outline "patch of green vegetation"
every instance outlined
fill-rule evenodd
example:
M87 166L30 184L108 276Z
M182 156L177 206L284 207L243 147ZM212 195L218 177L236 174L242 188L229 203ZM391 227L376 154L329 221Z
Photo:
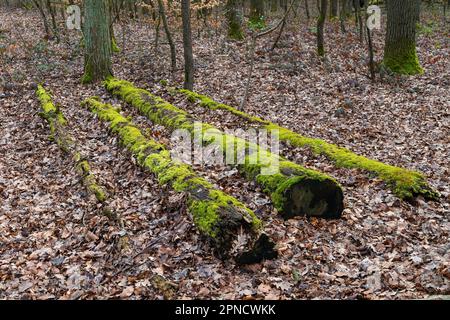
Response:
M440 195L428 185L424 176L418 172L405 169L393 166L358 155L347 149L329 143L323 140L306 137L287 129L259 118L238 110L230 106L216 102L206 96L195 93L181 88L177 91L185 95L190 101L194 102L199 101L201 106L213 109L222 109L251 122L260 124L265 130L278 132L281 141L287 141L292 145L298 147L309 147L314 153L327 156L331 160L338 166L353 169L362 169L376 174L389 185L393 192L401 199L410 199L416 196L421 195L429 199L438 199ZM308 173L313 176L314 171ZM284 166L290 166L286 162ZM317 180L322 177L316 176Z
M248 23L248 27L250 30L254 30L256 31L264 29L266 26L265 18L264 16L260 16L253 19L249 19Z

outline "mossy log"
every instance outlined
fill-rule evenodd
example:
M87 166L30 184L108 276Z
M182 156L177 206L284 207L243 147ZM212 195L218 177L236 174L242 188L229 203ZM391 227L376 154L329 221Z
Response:
M82 178L81 179L88 192L94 195L99 202L102 203L106 201L108 196L104 188L98 185L96 177L91 172L89 163L81 154L77 149L75 141L67 131L67 121L58 107L53 104L51 97L41 85L39 85L36 93L41 105L41 111L40 116L46 120L49 125L51 133L51 139L55 141L63 152L70 154L75 164L76 169Z
M405 200L410 200L420 195L429 200L438 200L439 194L430 187L425 178L421 173L390 165L359 155L345 148L332 144L320 139L306 137L258 117L253 116L227 105L217 102L206 96L184 89L180 89L175 91L182 93L192 102L198 102L202 106L214 110L219 109L224 110L233 114L252 123L258 124L263 128L269 131L275 131L279 133L279 140L287 142L296 147L309 147L316 154L324 155L339 167L362 169L374 173L387 184L396 196Z
M233 258L239 264L255 263L265 259L271 259L277 256L273 243L263 231L263 224L252 211L232 196L228 195L217 189L205 179L198 176L188 165L176 162L171 159L170 153L164 146L149 138L145 137L139 129L129 120L121 115L117 109L110 105L102 103L95 98L90 98L83 103L103 121L108 122L110 130L118 135L121 142L135 157L140 166L156 175L160 185L168 185L176 191L187 194L188 211L192 214L194 223L200 232L209 239L218 254L222 258Z
M257 182L262 188L265 193L269 194L275 207L284 218L302 215L329 218L339 218L343 210L343 194L342 189L334 179L322 173L302 167L268 151L261 148L256 144L222 132L208 124L196 122L189 114L145 90L134 87L130 82L109 78L105 83L107 90L136 108L151 120L172 130L185 129L195 136L200 137L203 143L207 145L213 143L224 153L227 151L226 144L232 143L235 149L245 148L245 160L237 167L246 177ZM276 165L276 172L272 174L263 171L270 171L272 165ZM256 156L259 160L264 157L264 161L252 161ZM235 153L242 154L241 150Z

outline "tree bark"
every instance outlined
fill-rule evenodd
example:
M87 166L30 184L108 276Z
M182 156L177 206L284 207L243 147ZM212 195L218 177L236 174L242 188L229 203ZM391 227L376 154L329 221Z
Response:
M306 16L309 21L310 18L310 12L308 0L305 0L305 10Z
M84 6L84 42L85 46L84 69L84 75L82 79L82 83L89 83L103 80L112 75L111 66L111 57L112 51L111 44L110 23L109 0L86 0Z
M172 35L169 28L167 20L167 16L165 10L164 4L162 0L158 0L158 4L159 8L160 16L162 20L166 35L167 39L169 43L171 55L171 67L172 75L175 73L176 69L176 49L175 44L173 40Z
M242 17L241 19L242 14L239 9L238 0L227 0L226 7L225 7L228 24L228 38L235 40L243 40L244 36L242 28Z
M223 259L232 258L239 264L257 263L264 259L271 259L277 256L273 242L262 232L263 228L262 223L250 209L236 199L213 187L209 182L195 174L189 166L172 161L169 151L162 145L144 136L138 128L132 122L121 115L113 106L104 104L93 98L85 100L84 104L103 121L109 122L109 128L118 135L121 142L136 158L140 166L156 175L160 185L168 185L178 192L186 194L188 210L192 214L194 223L198 229L210 242L216 250L217 254Z
M389 69L396 73L410 75L421 74L423 70L419 62L416 50L416 24L419 20L420 10L420 0L412 0L408 1L396 0L386 0L387 16L387 29L385 41L385 46L383 64Z
M181 5L182 3L182 13L183 35L184 58L185 62L185 75L184 88L188 89L193 88L194 82L194 62L192 44L191 17L190 19L190 0L182 0Z
M331 8L330 17L335 18L338 16L338 11L339 1L337 0L331 0Z
M324 41L324 28L327 11L328 4L328 0L321 0L320 12L319 15L317 23L317 42L318 54L321 58L325 56Z
M347 1L349 0L341 0L340 3L341 5L339 15L340 19L340 23L341 31L342 33L346 33L346 31L345 22L347 13L346 11L347 5Z
M233 145L238 149L237 153L246 155L242 164L238 166L239 171L249 179L258 183L271 198L275 207L284 218L290 218L294 216L303 215L327 218L340 218L343 208L343 195L341 187L335 180L322 173L305 168L269 152L255 144L231 135L227 135L208 124L202 123L198 124L195 120L184 111L170 104L166 101L144 90L136 88L129 82L111 78L107 80L105 84L108 91L117 96L134 107L151 120L172 130L176 130L182 128L199 137L204 145L212 144L212 137L215 145L224 155L227 151L226 144ZM264 164L261 160L256 163L250 160L255 156L267 158ZM274 164L278 170L274 173L263 172L267 169L272 169ZM214 136L203 134L207 131L214 130Z

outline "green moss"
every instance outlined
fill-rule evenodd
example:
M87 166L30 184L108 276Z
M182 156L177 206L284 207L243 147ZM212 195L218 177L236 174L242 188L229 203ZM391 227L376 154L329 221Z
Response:
M415 42L409 43L402 43L395 46L395 48L386 49L383 61L384 66L393 72L400 74L409 75L413 75L422 74L424 71L420 64L416 51Z
M338 166L353 169L362 169L376 174L389 185L393 192L401 199L410 199L418 195L421 195L429 199L435 199L439 198L439 194L428 185L424 176L418 172L405 169L393 166L371 159L358 155L347 149L329 143L320 139L305 137L288 129L279 126L257 117L252 116L246 113L224 104L218 103L206 96L184 89L177 90L184 95L192 102L199 102L201 106L214 110L219 109L225 110L252 123L257 123L267 130L278 132L280 141L285 141L296 147L309 147L314 153L327 156L331 160ZM289 163L285 162L282 166L289 167ZM315 171L310 170L309 175L314 175ZM316 176L317 180L325 178L320 176Z
M160 184L169 184L176 192L186 192L189 196L188 207L194 218L194 222L202 233L214 239L221 237L224 232L230 232L221 228L222 218L221 213L229 210L238 209L252 229L256 232L261 231L262 224L255 214L236 199L216 189L206 180L196 175L188 165L175 163L170 157L170 152L160 144L144 136L141 132L131 121L119 114L117 110L110 105L102 103L94 99L88 99L82 104L88 106L91 111L98 115L99 119L108 122L110 129L118 135L121 141L136 157L140 165L156 175ZM127 97L137 102L133 92L127 91ZM143 108L147 107L142 103Z

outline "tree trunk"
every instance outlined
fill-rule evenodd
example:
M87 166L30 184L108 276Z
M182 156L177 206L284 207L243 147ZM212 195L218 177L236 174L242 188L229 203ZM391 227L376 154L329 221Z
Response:
M122 99L136 108L153 122L164 126L171 130L183 129L198 137L204 145L214 144L224 155L227 151L226 145L238 148L237 154L246 154L245 158L242 164L238 166L239 171L249 179L258 183L271 198L275 207L284 218L290 218L294 216L303 215L327 218L340 218L343 208L343 195L341 187L335 180L322 173L308 169L284 159L260 147L256 144L231 135L227 135L208 124L198 123L184 111L170 104L166 101L144 90L136 88L130 82L109 78L105 84L108 91ZM264 157L266 161L255 162L250 160L255 156ZM271 169L279 169L274 173L270 172ZM208 135L203 133L208 130Z
M111 66L111 57L112 51L111 44L110 23L109 0L86 0L84 10L84 40L85 46L84 69L84 75L82 79L82 83L89 83L103 80L112 75Z
M435 200L439 198L438 193L433 190L427 183L423 175L417 172L393 166L358 155L349 150L327 142L323 140L306 137L270 122L257 117L253 116L227 105L216 102L206 96L185 90L178 90L176 91L184 95L192 102L198 102L200 106L214 110L220 109L228 112L246 121L257 125L261 128L265 129L270 132L276 130L279 134L279 139L293 146L301 148L308 147L313 153L325 156L339 166L351 169L360 169L377 174L381 180L385 181L392 190L399 198L408 200L416 196L421 195L428 199Z
M420 8L420 0L412 0L408 1L396 0L386 0L387 16L387 29L385 41L385 46L383 64L389 69L396 73L410 75L421 74L423 70L420 65L416 51L416 24L419 20Z
M190 15L190 0L182 0L181 5L182 3L182 13L183 35L184 58L185 62L185 75L184 88L188 89L193 88L194 82L194 64L192 44L191 20Z
M309 21L310 18L310 13L308 0L305 0L305 10L306 16Z
M242 29L242 14L239 9L238 5L238 0L227 0L226 6L225 11L226 9L226 15L228 23L228 38L236 40L243 40L244 36Z
M164 4L162 0L158 0L158 4L159 8L160 16L162 20L166 35L167 39L169 43L171 55L171 68L172 74L173 76L176 71L176 48L168 24Z
M324 42L324 28L327 11L328 4L328 0L321 0L320 12L319 15L317 23L317 41L318 53L320 57L324 57L325 55Z
M331 8L330 17L332 18L336 18L338 15L338 9L339 1L337 0L331 0Z
M273 242L263 232L263 224L250 209L236 199L215 188L209 182L195 174L189 166L172 161L169 151L162 145L144 136L138 128L129 120L121 115L113 106L104 104L92 98L85 101L85 105L103 121L109 122L109 128L119 136L121 142L128 150L132 152L140 166L156 175L160 185L168 185L178 192L186 194L187 198L187 207L193 218L194 223L198 229L211 243L221 258L234 258L236 262L240 264L257 263L264 259L271 259L277 256Z

